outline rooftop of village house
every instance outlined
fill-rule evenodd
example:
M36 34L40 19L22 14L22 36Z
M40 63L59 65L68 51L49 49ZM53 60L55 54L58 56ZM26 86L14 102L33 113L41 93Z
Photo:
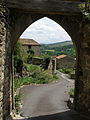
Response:
M40 46L40 44L39 43L32 39L20 39L19 41L24 45L29 45L36 46Z
M65 54L58 56L56 56L57 59L61 59L66 57L68 55L63 55Z

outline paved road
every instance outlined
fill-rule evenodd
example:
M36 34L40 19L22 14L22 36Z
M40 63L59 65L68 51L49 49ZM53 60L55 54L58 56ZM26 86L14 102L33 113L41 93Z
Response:
M74 86L74 82L73 81L68 79L62 74L58 73L58 75L60 78L60 80L59 81L55 83L51 83L46 85L39 85L25 86L22 88L21 89L21 93L23 93L24 94L23 99L23 106L21 111L21 115L25 117L31 117L27 120L85 120L87 119L78 116L78 114L72 111L71 111L68 109L66 101L67 101L69 97L68 92L70 89L70 88ZM63 77L60 77L61 76Z

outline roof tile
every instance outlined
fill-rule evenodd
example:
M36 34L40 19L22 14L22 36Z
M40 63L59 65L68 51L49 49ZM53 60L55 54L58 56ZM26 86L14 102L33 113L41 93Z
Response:
M39 46L40 44L34 40L32 39L20 39L19 41L24 45L32 45Z

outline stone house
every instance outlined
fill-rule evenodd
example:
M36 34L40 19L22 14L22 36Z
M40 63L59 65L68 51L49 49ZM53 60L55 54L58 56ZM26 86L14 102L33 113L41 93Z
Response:
M65 54L58 56L56 58L56 69L69 68L75 68L75 59L67 55L63 55Z
M34 52L34 56L40 56L41 52L40 51L40 44L34 40L32 39L21 39L19 40L22 44L27 50L27 53L30 49L31 50Z

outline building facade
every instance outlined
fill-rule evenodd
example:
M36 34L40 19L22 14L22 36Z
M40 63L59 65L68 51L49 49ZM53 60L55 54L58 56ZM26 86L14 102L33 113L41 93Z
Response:
M32 51L35 57L36 56L40 56L41 52L40 51L40 44L34 40L32 39L21 39L18 41L20 41L27 51L27 52Z
M74 58L71 57L67 55L59 55L61 56L57 56L56 59L56 69L69 68L75 68L75 62Z

